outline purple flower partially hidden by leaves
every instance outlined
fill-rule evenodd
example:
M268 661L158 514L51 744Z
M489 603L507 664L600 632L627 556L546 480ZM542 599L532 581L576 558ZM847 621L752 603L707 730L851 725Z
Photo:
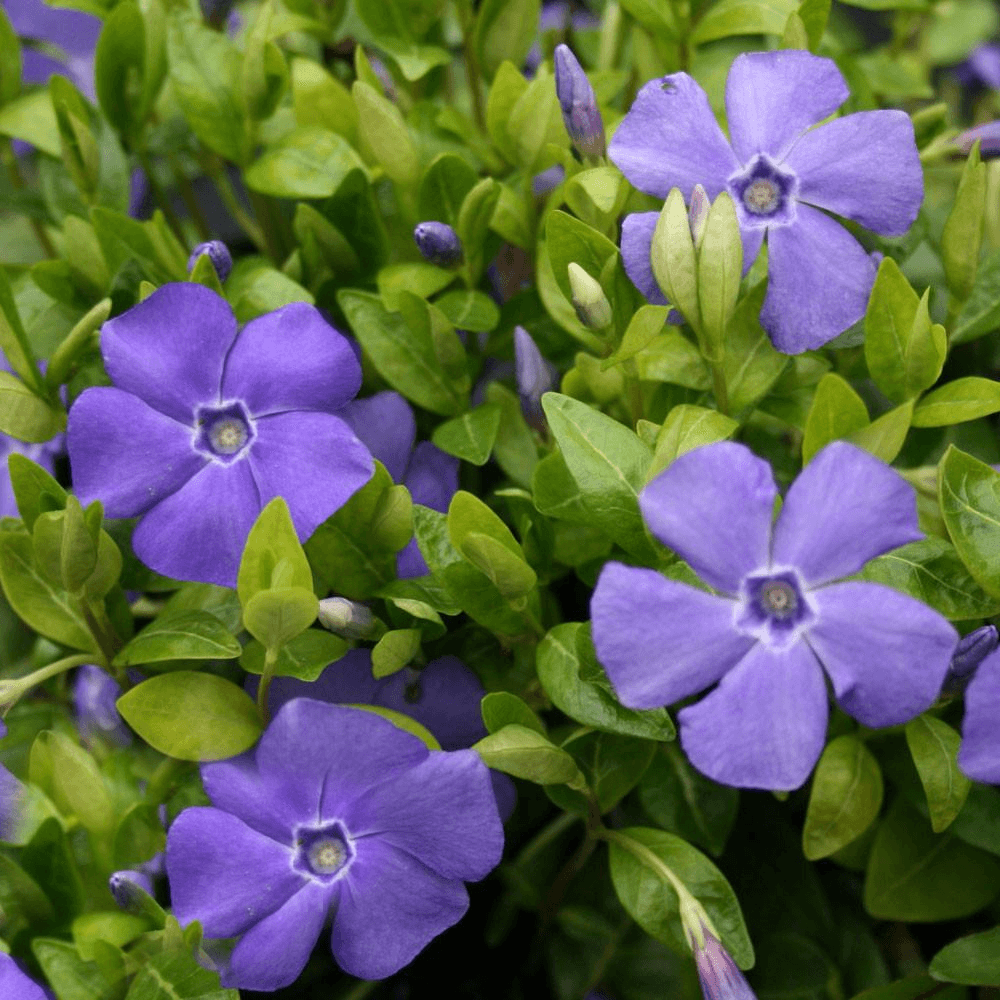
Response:
M961 638L954 652L944 686L944 692L951 693L959 691L971 678L981 662L997 648L1000 643L1000 634L994 625L984 625L972 631Z
M774 527L771 518L778 491L769 465L742 445L721 441L684 454L641 491L640 508L651 533L680 556L716 593L699 590L650 570L608 562L598 580L591 604L595 647L622 704L641 709L671 704L719 683L709 695L679 712L681 743L694 766L717 782L742 787L790 791L804 783L823 748L829 711L824 673L830 678L837 703L849 715L871 728L902 724L930 707L940 690L959 636L948 621L916 599L875 583L842 580L882 553L920 538L914 491L893 469L851 444L836 441L818 453L791 486Z
M470 905L464 882L482 880L500 861L504 835L486 768L474 750L429 751L419 739L370 712L302 698L283 704L254 751L226 761L201 765L202 780L213 807L188 808L173 821L167 840L167 868L174 914L183 924L199 919L208 938L240 937L221 973L222 986L271 991L292 983L301 972L329 915L333 916L331 947L336 962L347 972L362 979L384 979L410 962L434 937L460 920Z
M137 556L156 571L175 578L233 586L247 534L265 504L278 495L286 499L297 534L304 540L372 476L371 454L337 413L360 388L361 368L348 342L310 304L294 303L254 319L239 330L229 303L205 287L191 283L166 284L137 306L103 325L101 343L105 366L114 386L89 388L80 395L69 413L68 440L74 487L83 504L100 498L110 518L141 517L131 540Z
M558 44L554 51L555 85L565 127L567 132L581 156L595 159L605 156L606 148L603 121L597 105L595 94L587 76L572 50L566 44Z
M73 697L77 726L83 740L89 742L96 736L101 736L120 746L129 746L133 737L117 710L116 703L122 692L119 684L107 673L96 665L84 664L76 670L73 685Z
M955 73L961 83L967 87L978 86L996 90L1000 90L1000 44L994 43L985 43L976 47L963 62L956 67Z
M350 403L338 412L376 459L382 463L394 481L407 486L414 502L443 513L447 511L451 499L458 488L459 459L447 454L428 441L416 442L416 423L412 408L400 394L392 391L385 391ZM429 570L414 539L397 555L397 574L399 578L411 578L427 574Z
M530 333L521 326L515 326L514 332L515 376L523 414L528 423L537 429L545 426L545 420L541 405L541 396L554 387L557 374L556 368L543 357Z
M45 990L20 969L17 963L10 955L0 952L0 996L7 1000L48 1000L48 995Z
M220 240L211 240L198 244L193 250L188 261L187 270L191 272L202 255L208 256L218 277L220 282L224 282L232 269L233 263L231 254L225 243Z
M993 650L979 665L965 692L965 713L962 726L962 741L957 758L960 769L971 779L985 783L1000 785L1000 733L997 726L997 720L1000 715L1000 650Z
M21 818L22 804L25 793L25 786L5 767L0 764L0 841L13 843L17 839ZM0 719L0 739L7 735L7 725ZM4 981L0 975L0 985ZM0 991L0 996L7 995Z
M692 947L700 983L705 1000L757 1000L756 995L750 987L738 966L720 941L710 931L702 927L702 941L692 940Z
M980 142L980 157L985 160L1000 157L1000 121L992 121L966 130L958 134L953 141L963 155L967 156L976 142Z
M727 79L726 103L730 140L720 130L703 89L683 71L645 84L612 139L609 154L631 183L645 193L664 198L677 186L689 201L694 185L701 183L712 201L725 190L734 198L743 242L744 268L750 267L768 237L768 286L760 321L779 350L794 354L822 345L863 317L877 268L861 244L826 213L841 215L873 231L891 236L904 234L916 217L923 197L923 177L910 117L900 110L878 110L850 114L815 127L850 96L843 77L832 60L795 50L740 54L733 62ZM658 213L648 212L629 215L622 226L622 254L627 273L650 301L663 302L650 267L650 247Z

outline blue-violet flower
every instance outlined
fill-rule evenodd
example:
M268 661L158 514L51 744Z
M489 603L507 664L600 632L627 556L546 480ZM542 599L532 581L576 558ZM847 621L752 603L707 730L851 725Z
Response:
M1000 733L996 722L1000 714L1000 650L995 650L979 664L965 692L965 713L962 726L962 741L957 758L960 769L971 779L985 783L1000 785Z
M681 743L694 766L716 781L735 786L777 790L796 789L806 780L823 748L828 716L825 670L840 708L869 728L901 724L928 708L938 695L959 636L944 617L908 595L871 582L835 582L859 571L871 558L920 538L914 491L893 469L851 444L836 441L818 453L791 486L772 530L777 488L769 465L742 445L722 441L683 454L641 491L640 508L652 535L675 551L718 594L699 590L650 570L609 562L600 574L592 601L594 647L623 705L641 709L672 704L720 682L708 696L679 712Z
M177 578L233 586L247 534L263 507L277 495L286 499L298 536L306 538L372 476L372 456L336 412L358 392L362 369L347 340L327 323L315 307L296 302L250 321L241 330L227 301L194 282L166 284L138 305L103 325L101 343L105 366L114 386L89 388L78 397L68 416L68 443L74 486L82 504L100 498L110 518L141 517L131 539L136 555L155 571Z
M598 158L605 156L606 150L603 122L593 89L585 72L573 52L567 45L560 43L554 50L555 84L565 127L574 145L583 157Z
M115 705L122 692L119 683L97 665L85 664L76 669L72 693L78 731L85 742L90 742L97 734L120 746L129 746L132 741L131 731L123 721Z
M826 213L836 213L884 235L902 235L916 218L923 197L923 178L910 117L900 110L880 110L855 113L812 127L834 113L850 94L843 77L832 60L788 49L779 51L741 54L733 62L727 79L726 102L730 140L726 138L715 119L704 91L687 73L677 73L646 83L611 140L609 155L635 187L663 199L676 186L688 200L696 183L701 183L712 200L725 190L734 198L742 236L745 269L753 263L767 235L769 281L760 320L778 349L793 354L824 344L864 316L877 265L854 237ZM658 213L630 214L623 224L621 254L631 281L652 301L665 301L652 275L649 251Z
M0 952L0 995L6 1000L48 1000L46 991L21 970L16 961L8 954Z
M188 808L175 819L168 834L166 862L174 913L183 924L199 919L208 938L241 937L221 973L223 986L270 991L291 983L302 970L329 915L333 915L331 946L335 960L349 974L366 979L385 978L409 963L430 940L462 918L470 902L463 882L481 880L498 864L503 850L503 833L486 766L473 750L430 751L419 739L371 712L299 697L280 708L255 750L230 760L201 765L204 787L214 806Z
M459 236L450 225L437 221L422 221L414 229L414 239L421 254L428 262L444 268L454 267L463 261L463 249Z
M218 277L220 282L224 282L232 270L233 263L231 254L226 244L220 240L211 240L197 244L189 257L187 268L189 273L193 270L199 258L203 255L207 255Z

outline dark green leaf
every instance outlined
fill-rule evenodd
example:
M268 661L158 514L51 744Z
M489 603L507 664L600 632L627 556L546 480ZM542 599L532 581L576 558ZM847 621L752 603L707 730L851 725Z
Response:
M936 979L968 985L1000 986L1000 926L991 930L958 939L937 953L931 962L930 973Z
M342 638L320 629L308 628L283 645L277 655L273 670L274 676L288 676L310 682L316 680L325 668L342 657L348 648L347 642ZM240 658L240 665L250 673L259 675L263 673L266 650L262 644L253 639L244 649Z
M940 833L950 825L964 805L972 783L960 770L956 760L961 738L948 724L927 712L907 723L905 731L907 742L926 794L932 828L935 833Z

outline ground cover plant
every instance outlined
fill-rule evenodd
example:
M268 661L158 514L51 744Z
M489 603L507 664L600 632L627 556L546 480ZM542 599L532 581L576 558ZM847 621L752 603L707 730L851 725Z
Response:
M1000 17L989 0L201 0L4 0L0 35L0 1000L399 1000L441 996L482 1000L997 1000L1000 981Z

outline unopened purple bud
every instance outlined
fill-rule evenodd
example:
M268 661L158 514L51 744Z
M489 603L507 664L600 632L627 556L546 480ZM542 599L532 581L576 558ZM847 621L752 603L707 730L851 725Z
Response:
M986 625L972 631L960 639L955 649L944 685L944 692L954 693L961 689L978 667L980 663L1000 645L1000 634L994 625Z
M224 242L217 240L212 240L200 244L195 247L188 261L188 269L189 273L193 270L200 256L207 255L215 270L220 282L224 282L231 271L233 264L231 254Z
M593 89L582 67L568 46L559 43L554 52L556 89L566 130L580 154L585 157L598 158L605 156L606 150L603 121L597 105Z
M463 259L463 250L461 242L455 230L448 224L436 221L423 221L414 228L414 239L423 257L432 264L446 268L457 266Z
M225 25L233 6L234 0L199 0L200 6L204 20L214 28L220 29Z
M535 427L544 427L544 417L541 405L541 396L552 388L554 383L554 368L542 355L530 334L521 325L514 328L515 375L523 412L527 421Z
M756 1000L756 996L737 965L719 940L702 925L702 942L695 940L691 942L700 982L705 1000Z
M991 159L1000 156L1000 121L993 121L966 130L957 135L953 141L964 155L968 155L976 141L980 140L980 155L983 160Z

